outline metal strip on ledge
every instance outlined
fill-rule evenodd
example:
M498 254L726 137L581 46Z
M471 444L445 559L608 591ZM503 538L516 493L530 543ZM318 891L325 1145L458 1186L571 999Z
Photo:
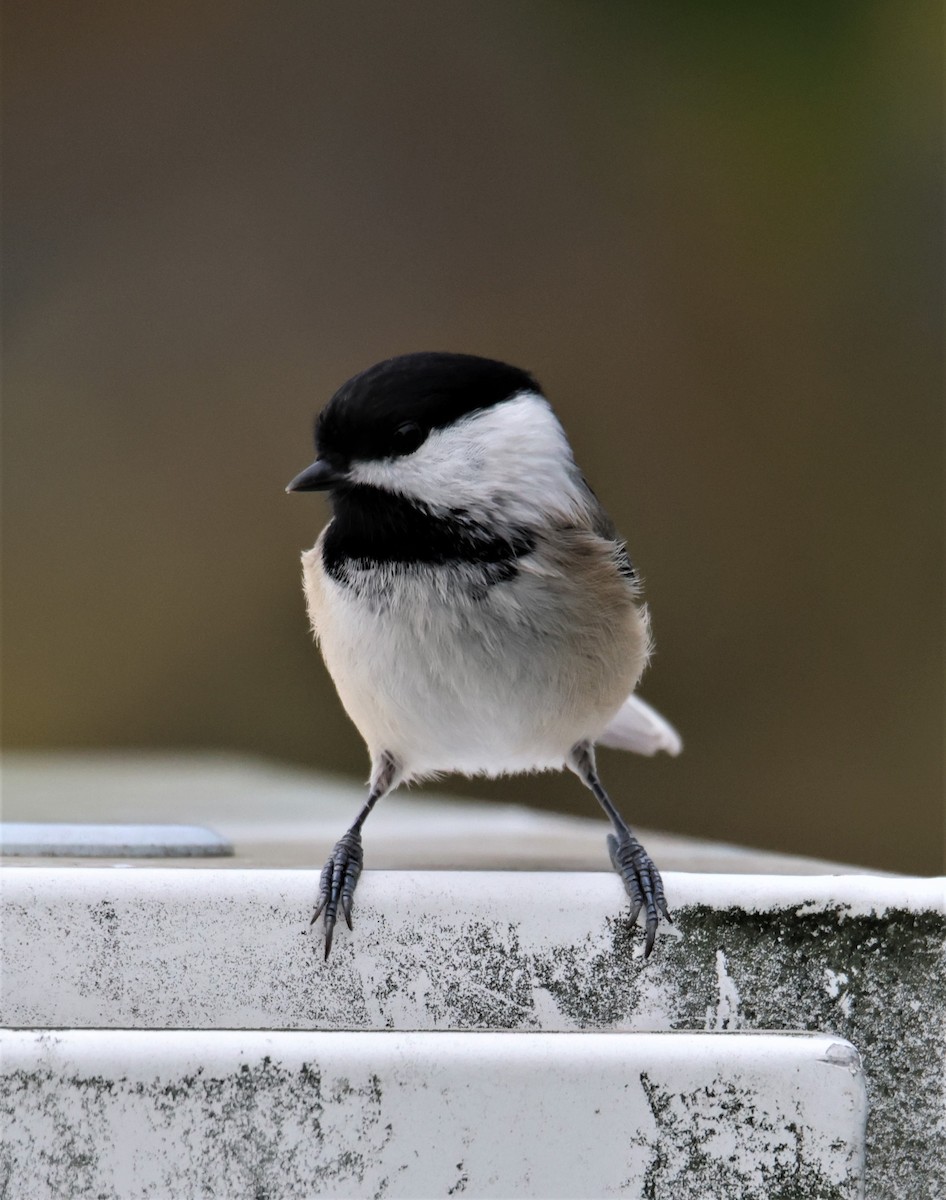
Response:
M114 858L195 858L234 856L234 846L212 830L201 826L172 824L146 824L36 822L0 821L0 853L3 857Z

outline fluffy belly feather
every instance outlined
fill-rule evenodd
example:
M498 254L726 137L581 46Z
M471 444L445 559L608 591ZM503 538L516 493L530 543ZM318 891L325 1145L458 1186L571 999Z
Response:
M477 567L452 566L405 569L401 566L356 571L349 582L339 582L325 574L318 545L303 556L305 589L312 625L345 709L364 738L373 758L388 750L403 764L407 779L444 772L493 775L562 767L571 748L581 739L595 740L633 689L647 659L646 617L634 604L627 590L603 596L602 605L590 612L587 597L577 606L562 588L549 589L547 563L524 563L515 580L483 587Z

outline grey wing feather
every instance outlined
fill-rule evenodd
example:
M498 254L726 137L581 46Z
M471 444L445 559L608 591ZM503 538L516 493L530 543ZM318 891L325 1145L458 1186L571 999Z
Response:
M588 495L588 517L591 528L596 534L614 545L614 561L618 569L636 588L640 582L639 576L629 556L626 545L612 519L600 503L586 478L582 474L581 482Z

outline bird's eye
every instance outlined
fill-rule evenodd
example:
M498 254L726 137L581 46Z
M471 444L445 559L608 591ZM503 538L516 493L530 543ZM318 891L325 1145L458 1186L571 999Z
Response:
M402 424L396 429L394 439L395 451L396 455L406 455L414 452L426 440L426 435L420 425L413 421L409 421Z

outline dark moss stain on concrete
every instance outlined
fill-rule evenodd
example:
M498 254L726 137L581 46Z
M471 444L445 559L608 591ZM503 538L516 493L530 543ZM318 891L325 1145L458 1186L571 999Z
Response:
M43 1080L37 1080L37 1073L16 1071L3 1078L0 1090L0 1113L4 1132L0 1164L0 1196L23 1197L29 1194L23 1187L23 1180L35 1181L36 1190L48 1195L63 1196L90 1194L98 1169L97 1143L84 1135L84 1130L47 1094L40 1104L42 1115L49 1124L50 1140L56 1147L55 1154L36 1153L30 1139L17 1140L13 1133L17 1116L34 1101L34 1087L38 1096L43 1097ZM88 1108L87 1096L81 1097L81 1110ZM96 1081L90 1081L92 1095L97 1094Z
M36 1194L121 1200L108 1183L109 1172L99 1174L97 1147L103 1147L110 1162L116 1130L109 1123L110 1099L116 1095L164 1135L174 1150L161 1164L148 1161L149 1188L139 1194L157 1200L172 1195L194 1194L252 1197L264 1200L317 1194L320 1186L344 1184L360 1195L366 1168L391 1137L391 1129L381 1125L381 1088L377 1076L358 1088L343 1080L324 1083L318 1068L308 1063L294 1071L265 1059L221 1076L198 1071L171 1084L156 1078L146 1082L76 1075L64 1080L48 1071L12 1072L3 1077L0 1107L5 1129L0 1195L22 1195L23 1180L37 1180ZM326 1103L341 1103L352 1130L345 1146L327 1144L322 1127ZM39 1117L52 1134L38 1148L26 1132L30 1115Z
M436 1011L444 1002L452 1017L468 1027L521 1027L530 1025L533 1000L528 957L522 950L516 926L511 923L504 926L483 921L470 924L460 937L444 935L434 941L441 961L430 964L432 976L450 979L451 987L444 999L428 997L427 1005L432 1017L440 1024L444 1011ZM461 955L463 960L461 969L457 971L455 965Z
M531 963L520 942L517 927L512 922L504 925L479 920L461 926L444 924L411 943L403 938L395 946L378 944L378 958L384 965L371 985L370 1000L384 1022L384 1011L395 1002L415 1007L425 1015L418 1026L451 1029L500 1029L535 1027Z
M793 1144L775 1142L784 1132L756 1109L751 1091L723 1082L682 1094L663 1090L644 1072L639 1079L658 1131L650 1143L651 1156L644 1173L641 1192L645 1200L704 1200L708 1197L737 1197L741 1200L856 1200L859 1183L852 1173L842 1185L826 1178L821 1170L806 1159L797 1127L789 1126L794 1133ZM743 1142L748 1143L749 1155L740 1162L712 1154L712 1143L721 1128L741 1128Z
M88 915L94 930L93 946L89 956L86 977L87 991L104 993L113 1004L121 1001L123 989L123 973L121 967L122 949L120 935L120 919L113 902L107 898L88 909Z
M727 972L739 992L738 1028L746 1029L822 1031L846 1037L862 1052L870 1104L867 1147L871 1200L933 1200L946 1195L946 1043L941 1025L946 1008L946 921L941 913L890 909L871 915L852 914L845 906L811 911L802 906L756 913L742 909L681 908L674 916L682 938L661 938L653 957L645 963L633 953L638 934L619 921L610 923L610 948L593 948L591 944L559 949L534 963L535 980L549 991L566 1020L582 1029L624 1025L644 1026L636 1015L646 982L647 995L663 994L672 1029L711 1029L719 994L716 966L717 950L725 952ZM924 1185L904 1180L904 1163L924 1163ZM779 1197L820 1193L786 1191L783 1184Z
M609 920L609 941L593 948L590 939L584 944L558 947L549 955L534 961L535 984L552 995L559 1009L575 1027L582 1029L606 1029L624 1023L639 1006L641 960L632 958L639 931L623 920Z
M708 970L719 946L725 949L729 973L739 991L742 1028L806 1029L836 1033L850 1040L863 1055L870 1107L867 1149L872 1198L903 1196L903 1163L924 1163L926 1193L912 1185L910 1200L946 1196L946 1130L943 1123L946 1094L946 1048L941 1021L946 1008L946 921L941 914L891 909L876 915L854 915L841 907L832 911L748 913L742 910L689 910L679 914L685 940L668 948L668 964L675 974L682 1001L677 1027L696 1028L702 1016L699 1006L686 1000L700 963Z
M664 1011L663 1027L685 1030L713 1029L720 1000L716 953L721 950L740 1001L728 1028L829 1032L849 1039L862 1052L869 1093L868 1170L873 1200L904 1197L903 1162L924 1162L927 1192L909 1191L909 1200L946 1196L946 1129L944 1123L946 1048L940 1024L946 1008L946 921L940 913L892 909L869 915L855 914L843 905L827 909L804 904L756 913L739 908L681 907L675 914L678 936L663 936L649 961L640 957L641 931L619 916L609 920L606 939L590 935L582 942L531 955L522 948L515 925L484 921L442 926L413 941L380 938L372 950L383 967L369 984L353 970L350 991L346 972L338 988L353 997L358 1014L383 1013L394 1005L418 1005L430 1027L461 1029L536 1029L535 994L545 990L560 1012L565 1029L654 1028L646 1014ZM793 1195L781 1181L779 1195Z
M464 1161L460 1160L456 1165L458 1176L456 1183L446 1190L448 1196L458 1195L465 1191L470 1179L464 1169Z

